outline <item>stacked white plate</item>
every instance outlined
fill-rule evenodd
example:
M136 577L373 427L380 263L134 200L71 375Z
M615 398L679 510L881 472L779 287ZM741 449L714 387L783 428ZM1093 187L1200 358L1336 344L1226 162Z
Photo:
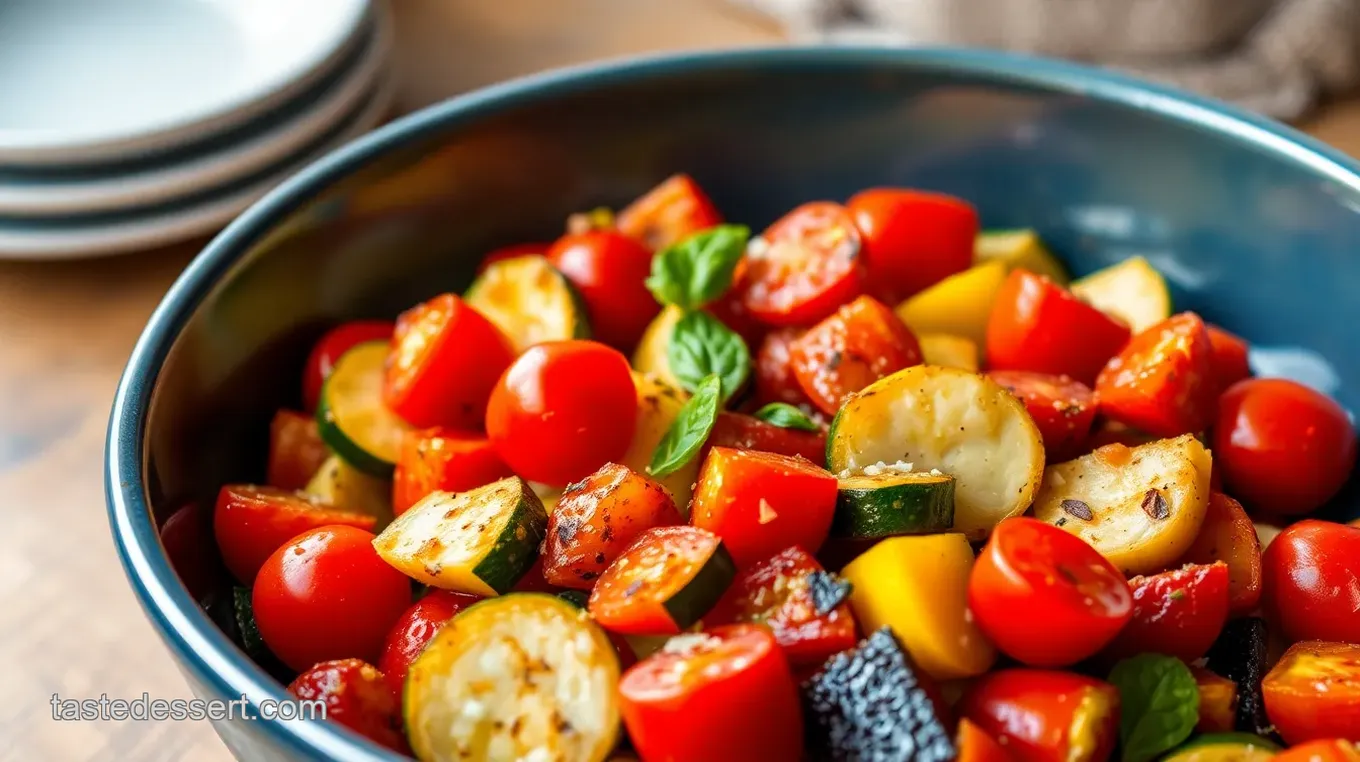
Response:
M379 124L392 99L387 63L392 44L390 20L382 0L0 0L0 259L45 259L96 256L148 248L214 231L300 167Z

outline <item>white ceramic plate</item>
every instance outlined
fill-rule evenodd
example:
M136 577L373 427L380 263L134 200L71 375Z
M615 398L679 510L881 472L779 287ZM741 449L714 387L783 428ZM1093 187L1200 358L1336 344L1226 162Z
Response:
M8 177L0 167L0 215L64 215L111 211L166 202L253 174L298 152L363 106L363 99L372 92L376 80L391 49L391 27L385 14L378 14L360 57L336 82L284 121L263 124L261 129L251 131L248 126L241 142L230 142L179 162L141 168L134 164L126 174L113 169L85 173L72 177L61 174Z
M96 224L82 224L70 227L16 228L0 228L0 259L29 260L73 259L117 254L132 250L147 249L211 232L224 225L282 181L319 157L374 128L385 116L392 100L393 92L389 73L384 69L371 97L362 109L338 135L265 178L242 189L234 189L206 199L200 203L168 212L126 216Z
M302 91L341 59L367 21L368 0L6 0L0 3L0 139L0 164L41 165L99 162L166 149L244 123Z

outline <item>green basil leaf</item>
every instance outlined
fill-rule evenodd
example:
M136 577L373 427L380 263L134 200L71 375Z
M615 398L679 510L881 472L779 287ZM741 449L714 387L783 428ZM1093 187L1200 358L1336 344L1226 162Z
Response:
M780 427L814 432L820 430L819 425L801 410L790 404L779 402L772 402L762 407L755 413L755 417Z
M692 460L707 439L717 417L721 400L721 379L715 374L707 377L700 383L689 400L684 405L671 426L658 444L647 470L652 476L663 477L676 471Z
M749 228L739 225L720 225L694 234L656 253L646 285L658 301L664 304L673 304L687 310L696 310L722 295L732 284L734 270L744 253L750 233Z
M667 360L671 371L685 389L693 391L710 375L715 374L721 378L723 402L729 399L742 387L750 373L751 357L744 340L715 317L705 312L691 312L686 314L675 324L671 338L667 345Z
M1173 657L1156 654L1143 654L1118 662L1110 674L1109 680L1119 690L1121 719L1120 732L1123 762L1147 762L1178 746L1190 736L1198 721L1199 697L1195 679L1183 662Z

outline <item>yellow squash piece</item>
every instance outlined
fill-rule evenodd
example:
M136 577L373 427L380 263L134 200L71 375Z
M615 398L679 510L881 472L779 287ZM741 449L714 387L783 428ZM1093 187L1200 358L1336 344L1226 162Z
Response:
M979 630L967 609L967 585L975 556L964 534L957 533L942 534L896 537L883 540L845 567L841 575L852 583L850 602L858 622L866 633L888 625L920 667L937 680L950 680L981 675L994 664L996 651Z
M924 364L977 372L979 368L979 349L975 342L966 337L942 333L928 333L918 336Z
M944 333L965 337L981 347L984 343L987 321L997 294L1008 272L1005 262L993 261L976 266L947 278L908 299L897 306L896 315L917 334Z
M1140 256L1135 256L1075 281L1071 287L1072 293L1093 306L1125 322L1135 334L1169 318L1172 309L1171 298L1165 279L1147 260Z
M633 376L638 395L638 407L634 438L621 464L644 475L657 445L675 420L690 395L684 390L664 382L653 375L634 372ZM696 459L658 481L671 493L675 503L684 515L688 515L688 506L701 463Z
M682 309L674 305L668 305L654 318L645 331L632 357L632 368L639 373L652 375L661 382L673 387L680 388L681 384L671 372L668 360L668 349L675 326L684 314Z
M993 261L1003 261L1009 269L1021 268L1047 277L1059 284L1066 285L1069 279L1065 268L1048 250L1035 231L1028 229L985 231L978 236L975 246L975 264Z
M313 476L302 491L338 509L371 515L376 518L378 522L374 530L379 532L389 524L393 518L391 481L363 473L336 455L330 455Z

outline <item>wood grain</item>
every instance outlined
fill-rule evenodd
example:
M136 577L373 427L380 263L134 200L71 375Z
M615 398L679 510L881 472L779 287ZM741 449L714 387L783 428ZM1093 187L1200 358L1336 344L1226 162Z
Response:
M0 263L0 501L6 531L0 534L0 651L8 661L0 692L0 760L224 760L229 757L207 723L58 723L51 720L49 696L188 697L185 683L139 609L119 569L106 525L100 463L112 392L131 347L157 301L202 241L114 259L46 264ZM718 0L399 0L398 17L400 104L408 110L481 84L546 68L640 52L778 43L781 37L769 21L735 10ZM1360 102L1339 104L1320 115L1310 131L1344 149L1360 153Z

